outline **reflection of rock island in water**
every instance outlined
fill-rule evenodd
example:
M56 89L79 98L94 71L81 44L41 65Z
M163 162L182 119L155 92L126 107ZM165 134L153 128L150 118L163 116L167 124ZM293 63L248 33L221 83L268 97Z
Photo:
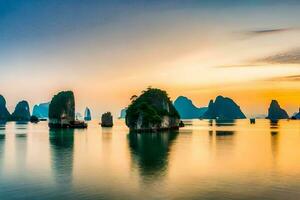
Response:
M232 99L221 96L218 96L215 101L214 103L212 99L209 103L208 109L204 114L202 118L205 119L216 119L225 120L240 119L244 119L246 118L244 114L242 112L240 108Z
M167 169L168 165L168 159L170 148L173 143L178 136L178 132L164 132L160 133L141 133L143 134L132 133L128 134L129 144L131 152L132 159L134 163L138 165L141 175L145 176L150 175L155 175L158 177L163 174L164 174Z
M162 130L179 129L180 117L177 111L170 100L166 92L159 89L148 88L147 90L142 93L139 97L133 97L132 102L129 106L127 110L126 119L126 124L131 131L158 131Z
M53 129L49 131L49 139L51 147L51 161L52 161L51 165L53 170L54 176L56 182L61 184L60 187L70 187L71 183L72 183L73 165L73 158L74 133L74 129Z
M72 91L65 91L59 93L52 98L49 108L49 127L52 128L86 128L87 124L81 121L75 121L75 102L74 95Z

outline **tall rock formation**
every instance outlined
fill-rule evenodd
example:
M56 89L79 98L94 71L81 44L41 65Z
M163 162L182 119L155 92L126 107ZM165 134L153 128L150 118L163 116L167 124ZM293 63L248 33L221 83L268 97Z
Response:
M22 101L17 104L15 109L11 116L11 120L14 121L29 121L30 119L30 111L28 102L23 100L24 101Z
M41 119L47 119L49 115L49 107L50 103L49 102L47 103L42 103L34 106L33 110L32 115L37 117Z
M125 119L126 115L127 108L125 108L121 110L120 114L119 119Z
M182 96L180 96L175 100L174 105L176 109L179 113L181 119L197 119L203 116L203 115L207 110L208 109L207 107L199 108L195 106L191 100L186 97Z
M243 119L247 118L245 116L238 105L231 99L226 97L220 96L218 96L215 101L211 100L210 101L208 107L208 109L204 114L202 118L205 119L209 119L228 120L239 119Z
M49 127L52 128L61 128L70 127L71 125L75 120L75 102L74 95L72 91L62 91L64 92L60 92L52 98L51 102L49 106Z
M113 125L113 117L110 112L105 112L107 113L102 114L101 119L101 126L104 127L112 127Z
M137 132L146 131L155 131L173 129L179 129L180 118L179 114L176 109L173 105L166 92L162 90L158 89L149 88L138 97L134 96L132 99L132 103L128 106L126 117L126 124L131 131L139 131Z
M8 121L10 118L10 114L6 107L6 102L5 98L1 95L0 96L0 121Z
M84 120L86 121L90 121L91 119L91 112L89 108L87 107L86 106Z
M289 117L286 111L280 107L279 103L275 100L272 100L268 110L268 114L267 118L273 120L284 119L288 119Z

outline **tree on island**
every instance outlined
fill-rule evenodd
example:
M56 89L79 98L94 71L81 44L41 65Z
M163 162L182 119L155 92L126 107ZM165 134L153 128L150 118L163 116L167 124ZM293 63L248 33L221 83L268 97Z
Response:
M147 90L143 91L139 97L133 98L131 103L128 107L126 114L126 125L132 130L140 131L145 130L154 130L167 129L178 128L179 126L180 117L179 114L173 105L168 95L165 91L155 88L148 87Z

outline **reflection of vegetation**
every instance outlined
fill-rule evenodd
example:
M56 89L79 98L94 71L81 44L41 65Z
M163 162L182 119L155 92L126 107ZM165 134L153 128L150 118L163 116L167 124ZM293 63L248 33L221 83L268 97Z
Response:
M234 134L234 131L216 131L216 136L229 136Z
M55 145L55 148L71 148L73 147L74 137L74 129L50 129L49 135L50 143L53 145Z
M278 131L271 131L271 135L274 136L276 136L278 133Z
M60 187L68 187L72 181L73 163L73 153L74 133L74 129L56 129L54 130L50 130L49 134L49 138L51 146L51 155L52 167L56 181L59 183L61 183Z
M159 89L149 88L142 93L139 97L133 96L132 101L127 110L126 115L126 124L130 127L135 127L140 117L142 116L142 123L141 128L149 128L151 125L154 126L160 127L162 121L164 116L168 116L172 118L176 118L179 119L180 117L177 111L173 105L170 99L165 91Z
M176 138L179 132L164 132L162 133L154 133L156 134L146 133L142 134L130 133L128 136L129 141L129 145L131 150L133 160L137 162L139 166L141 174L146 176L149 175L159 174L165 172L167 167L169 151L170 150L170 146Z
M234 126L235 124L235 120L216 120L216 126Z

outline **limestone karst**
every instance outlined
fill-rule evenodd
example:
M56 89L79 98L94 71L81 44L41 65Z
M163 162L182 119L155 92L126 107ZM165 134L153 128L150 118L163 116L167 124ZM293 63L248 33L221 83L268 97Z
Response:
M6 107L6 102L5 98L1 95L0 96L0 121L8 121L10 118L10 114Z
M203 115L207 110L209 108L205 107L201 107L199 108L195 106L191 100L186 97L182 96L180 96L174 101L174 105L179 114L181 119L197 119L203 116Z
M91 112L89 108L87 107L86 106L84 120L86 121L90 121L91 119Z
M86 128L87 124L81 121L75 120L75 102L74 95L72 91L62 91L64 92L60 92L52 98L51 102L49 106L49 123L48 123L50 128Z
M272 100L269 107L268 111L268 115L267 118L273 120L284 119L288 119L289 117L286 111L280 107L279 103L275 100Z
M180 118L179 114L165 91L159 89L153 88L148 88L147 90L142 92L141 96L134 96L131 103L128 107L126 117L126 124L131 131L155 131L173 129L179 129Z
M112 127L113 125L113 117L110 112L105 112L107 113L102 114L101 119L101 126L104 127Z
M11 115L11 120L14 121L29 121L30 119L30 110L28 102L23 100L24 101L20 101L16 106L14 111Z
M34 106L33 109L32 115L38 117L40 119L47 119L49 114L49 104L51 103L47 102L49 103L41 103Z
M214 100L216 101L210 100L208 107L208 109L204 114L202 118L205 119L211 119L226 120L241 119L245 119L246 117L243 113L238 105L231 99L226 97L220 96L219 96Z

